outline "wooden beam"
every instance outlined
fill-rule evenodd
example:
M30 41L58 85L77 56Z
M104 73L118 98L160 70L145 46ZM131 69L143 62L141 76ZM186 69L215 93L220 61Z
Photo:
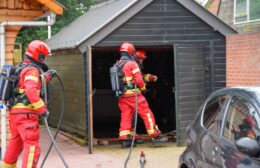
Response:
M55 13L59 15L62 15L63 13L64 8L60 4L53 0L35 0L49 8L51 10Z
M10 64L13 65L13 59L6 59L6 64Z
M30 9L34 9L32 10L38 9L38 10L42 8L43 5L36 1L32 1L30 4Z
M6 53L13 53L14 45L13 43L13 45L7 44L6 47Z
M18 34L19 30L14 31L10 30L10 32L9 30L7 34L6 32L6 37L9 38L16 38L17 34Z
M7 6L7 0L0 0L0 8L6 8Z
M18 9L22 9L23 5L22 1L23 2L24 1L19 0L15 0L15 8Z
M20 16L26 17L30 16L34 17L38 17L42 15L43 13L44 15L44 12L40 10L24 10L20 9L16 10L5 9L1 9L0 11L0 15L11 16L17 16L22 17Z
M6 33L6 37L8 37L10 30L13 34L13 32L17 32L18 35L18 33L22 27L20 26L7 26L6 28L6 32L9 32L7 33Z
M93 116L93 98L92 81L92 50L91 46L88 46L86 55L84 56L87 58L84 58L84 68L88 68L86 70L87 73L85 77L87 82L87 101L88 115L87 113L88 121L87 119L88 125L88 142L89 154L92 154L93 152Z
M13 59L14 55L13 57L13 53L9 52L7 53L6 54L6 60L10 60Z
M7 37L5 38L6 40L6 44L9 45L14 45L16 38L17 37L13 38L15 37Z
M8 8L10 9L14 9L15 7L15 5L14 0L8 0Z
M0 15L0 22L9 21L29 21L36 18L36 17L31 16L27 17L29 16L24 17L26 16L10 16Z

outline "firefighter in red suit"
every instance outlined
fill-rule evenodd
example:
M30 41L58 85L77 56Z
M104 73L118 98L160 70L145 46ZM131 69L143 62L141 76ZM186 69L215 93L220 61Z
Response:
M143 67L143 63L146 58L147 58L146 53L144 50L137 50L134 57L135 57L135 59L137 62L141 71L142 71ZM144 74L142 75L145 83L156 82L158 78L157 77L156 75L150 74Z
M143 65L144 60L147 58L146 53L144 50L139 50L141 49L137 50L134 56L135 59L138 64L139 67L141 72L142 72L144 68ZM145 85L148 83L156 82L158 78L157 77L156 75L150 74L142 74L143 79L145 83ZM140 140L138 139L140 138L138 134L136 134L135 137L136 140ZM134 131L133 133L134 128L132 128L132 136L134 135ZM142 141L135 141L138 143L142 143Z
M25 58L21 64L29 64L21 70L19 79L18 84L16 88L17 96L13 104L10 108L9 112L10 128L12 135L6 150L3 162L2 163L2 168L16 168L16 163L20 154L23 150L22 168L36 168L38 160L40 155L40 151L39 140L40 136L38 120L38 116L40 115L48 117L49 113L47 110L45 103L41 95L42 83L41 74L39 68L43 69L47 67L43 62L46 56L48 56L51 52L48 46L43 42L39 40L34 40L28 45L26 49ZM56 73L54 70L50 70L43 74L47 80L50 80L52 76Z
M136 51L134 45L128 42L123 42L120 47L120 52L121 56L120 61L126 61L122 68L122 70L124 77L123 81L125 86L125 90L123 94L119 99L119 103L118 104L121 111L121 118L119 134L119 139L123 140L122 147L130 147L131 143L132 125L133 114L135 113L135 89L134 85L137 84L138 110L137 108L138 113L143 120L148 134L148 136L152 138L153 142L166 142L168 139L159 136L161 132L155 122L154 115L150 109L145 97L141 93L146 91L145 83L143 79L142 74L134 56Z

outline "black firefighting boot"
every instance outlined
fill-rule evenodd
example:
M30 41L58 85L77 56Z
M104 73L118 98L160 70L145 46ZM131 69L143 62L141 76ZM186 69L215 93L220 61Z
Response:
M132 143L132 140L122 140L122 146L123 150L125 148L130 148ZM134 142L133 147L136 147L136 145Z
M154 137L152 139L152 144L160 144L168 142L168 138L167 137L163 137L159 135L160 136Z

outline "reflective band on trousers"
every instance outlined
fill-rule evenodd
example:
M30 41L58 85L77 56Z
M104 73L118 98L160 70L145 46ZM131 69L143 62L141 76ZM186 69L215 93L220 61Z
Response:
M34 154L35 150L35 146L31 146L30 148L30 152L28 158L27 168L32 168L33 164Z
M119 135L122 136L127 135L131 135L131 131L127 130L123 131L120 131Z
M154 132L154 125L150 114L147 114L147 116L149 123L151 129L147 130L148 134L153 134Z
M16 165L16 163L12 164L8 164L4 162L2 162L2 168L17 168Z

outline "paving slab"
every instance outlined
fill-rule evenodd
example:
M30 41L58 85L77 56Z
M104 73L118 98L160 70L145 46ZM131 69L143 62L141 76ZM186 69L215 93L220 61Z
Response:
M129 151L129 149L121 149L121 145L102 145L94 146L93 154L89 154L87 146L82 146L78 144L66 136L58 134L56 141L69 167L70 168L123 168L126 159ZM138 147L133 148L132 153L127 165L127 168L140 168L139 158L140 160L140 152L144 150L146 161L145 168L177 168L180 154L184 151L185 147L177 147L175 143L171 142L159 146L155 146L149 143L142 144L137 146ZM53 147L44 165L44 168L63 168L65 167L62 162L57 153ZM40 143L42 152L39 161L38 166L39 168L45 155L51 142L49 137L45 128L41 128L41 138ZM21 158L20 156L17 166L21 168Z

